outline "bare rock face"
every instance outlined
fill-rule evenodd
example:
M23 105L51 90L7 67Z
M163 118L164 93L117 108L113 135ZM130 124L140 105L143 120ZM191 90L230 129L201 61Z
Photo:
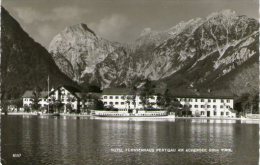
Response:
M230 10L225 10L220 12L214 13L204 19L200 18L193 19L186 22L182 22L175 26L165 31L157 32L146 28L135 42L128 45L124 45L108 41L98 36L84 24L75 25L67 28L56 36L55 36L50 45L49 51L53 56L60 69L67 75L80 83L95 83L102 87L121 86L129 86L135 82L140 82L147 78L158 82L163 81L173 88L181 87L186 88L190 86L197 87L205 87L218 86L219 82L222 82L222 88L231 86L227 84L235 78L238 71L236 71L258 62L258 52L259 37L258 29L259 25L256 20L243 16L239 16L234 12Z
M49 51L52 55L60 69L71 78L77 82L82 83L81 78L86 74L93 73L96 65L105 59L109 53L113 52L120 44L108 41L99 37L91 30L84 24L79 24L67 28L57 35L54 38L51 42L49 47Z

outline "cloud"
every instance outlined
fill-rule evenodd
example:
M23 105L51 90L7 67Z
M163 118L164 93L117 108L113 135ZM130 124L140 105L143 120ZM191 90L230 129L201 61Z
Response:
M45 12L38 11L30 7L20 7L14 8L14 10L19 18L23 21L28 24L38 21L38 22L51 21L61 21L68 20L72 19L76 17L80 17L80 16L85 14L89 12L88 10L82 9L78 7L64 6L65 7L60 7L54 8L50 11L47 13L43 13Z
M112 16L106 17L102 19L97 23L91 23L90 26L95 31L100 35L105 38L116 41L120 40L123 33L124 34L126 31L130 24L130 22L125 16L117 14L113 14Z
M76 17L78 17L85 14L89 12L90 11L85 9L81 8L83 9L76 7L57 7L52 10L52 12L55 17L55 19L69 20L72 19Z
M24 8L16 8L14 9L18 17L26 23L31 23L38 19L43 18L43 16L35 10L31 8L27 7L22 7Z

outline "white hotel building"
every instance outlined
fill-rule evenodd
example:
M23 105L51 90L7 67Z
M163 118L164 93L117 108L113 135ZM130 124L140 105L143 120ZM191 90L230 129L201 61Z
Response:
M101 98L103 103L105 107L112 107L121 110L136 109L138 110L143 108L142 102L139 95L133 94L129 89L123 88L108 88L103 90ZM154 109L159 108L156 103L157 101L157 96L152 96L152 97L148 99L150 104Z
M212 94L208 93L208 95L195 96L183 96L181 97L177 96L173 96L178 100L181 105L178 115L182 116L186 115L190 116L211 117L236 117L233 107L234 101L232 97L220 96L216 96ZM105 89L104 88L101 98L103 102L105 107L112 107L121 111L128 111L129 109L133 109L142 110L143 106L139 95L133 95L129 89L121 88L109 88ZM160 107L156 104L157 100L157 96L152 96L149 101L154 109L160 109ZM135 99L132 97L135 96Z
M188 112L189 115L193 116L212 117L236 117L236 115L233 109L234 100L230 97L217 97L201 96L198 96L194 97L179 97L177 98L180 103L183 107L184 109L186 108Z

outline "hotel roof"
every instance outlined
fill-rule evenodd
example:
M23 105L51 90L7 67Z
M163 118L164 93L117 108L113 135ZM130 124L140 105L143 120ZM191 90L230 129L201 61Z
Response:
M235 97L232 93L223 91L210 91L210 92L203 90L205 91L196 91L189 89L185 90L176 90L172 91L172 95L175 97L184 98L218 98L222 99L220 98L227 99L233 99Z
M129 88L106 88L104 89L103 90L102 95L128 95L132 93L133 94Z
M30 98L34 97L34 91L30 90L26 91L25 92L22 96L24 98ZM47 91L44 91L40 92L40 97L47 97L48 93Z
M209 92L205 90L197 91L190 89L184 89L186 90L180 89L176 89L171 92L173 97L186 98L214 98L233 99L235 96L228 92L222 91L213 91ZM103 90L102 95L129 95L133 94L133 90L132 92L129 88L107 88ZM159 94L157 93L163 94L165 90L159 88L155 88L155 94ZM140 93L140 89L137 89L136 95Z
M106 88L104 89L103 90L102 95L133 95L134 93L136 94L140 94L141 90L142 89L136 89L138 90L134 91L129 88ZM156 88L154 90L156 95L157 94L159 93L162 94L164 93L164 90L160 88Z

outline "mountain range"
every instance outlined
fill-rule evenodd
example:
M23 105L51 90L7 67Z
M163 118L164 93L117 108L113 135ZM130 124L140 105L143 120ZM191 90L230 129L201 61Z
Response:
M253 95L257 95L259 85L258 80L259 34L258 30L259 24L256 20L245 16L237 15L234 11L226 10L214 13L205 18L198 18L192 19L186 22L182 22L164 31L153 31L148 28L144 29L138 38L133 42L128 44L124 44L110 41L99 36L84 23L73 25L66 28L55 36L52 40L49 46L48 51L38 43L33 40L21 27L17 21L2 7L1 16L2 25L1 29L2 49L1 61L2 97L7 98L15 98L21 96L24 91L38 87L45 89L47 85L47 77L50 76L51 86L68 85L80 88L92 85L96 85L102 88L115 87L126 87L139 86L148 78L158 85L165 86L173 92L189 90L194 92L206 90L229 92L240 96L245 93L249 93Z
M254 19L238 15L234 11L228 10L223 10L212 14L205 18L197 18L184 22L164 31L152 31L148 28L144 30L136 41L130 44L122 44L106 40L97 35L93 30L89 29L87 25L82 23L68 27L54 37L49 46L49 50L59 68L67 75L80 84L97 84L102 88L122 86L129 86L141 84L145 79L149 79L159 84L164 83L170 90L181 89L192 89L196 90L209 89L219 91L223 91L237 93L232 89L237 89L235 85L238 77L242 70L249 70L253 72L256 78L242 84L247 88L254 88L258 87L258 69L254 65L258 65L259 23Z

